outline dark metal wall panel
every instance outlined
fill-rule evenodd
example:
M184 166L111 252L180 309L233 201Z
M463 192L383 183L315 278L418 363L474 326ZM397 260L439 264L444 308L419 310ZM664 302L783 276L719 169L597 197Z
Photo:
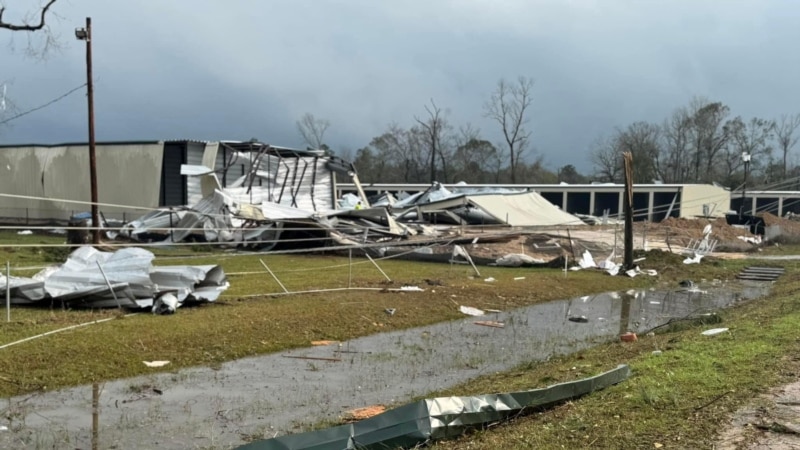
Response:
M756 197L756 213L768 212L777 215L779 214L779 197Z
M558 207L563 209L563 194L560 192L540 192L540 195L551 203Z
M634 192L633 197L633 205L634 213L633 217L635 221L640 221L648 219L649 209L649 192L639 192L641 193Z
M596 192L595 194L594 215L599 217L603 215L605 210L609 210L609 217L613 217L618 215L622 212L619 210L620 200L620 193L616 192Z
M743 202L741 197L732 197L731 200L730 205L730 209L735 212L739 213L742 206ZM747 204L750 204L751 199L747 198Z
M589 192L569 192L567 195L567 212L574 214L591 214L590 210L591 196Z
M667 218L667 214L668 212L670 217L680 217L681 196L681 192L668 193L670 192L655 192L653 195L653 211L652 222L659 222ZM670 205L673 208L670 210Z
M164 144L161 184L160 201L160 206L181 206L187 204L187 194L185 176L180 175L181 165L186 163L186 144L179 142L171 142Z
M785 197L783 200L782 211L782 215L786 215L789 212L796 214L800 214L800 198L795 198Z

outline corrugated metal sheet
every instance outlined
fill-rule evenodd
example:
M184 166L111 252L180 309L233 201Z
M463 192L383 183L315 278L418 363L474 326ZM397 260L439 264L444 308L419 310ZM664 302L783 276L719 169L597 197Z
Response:
M540 195L534 192L510 194L472 195L467 197L468 202L475 205L500 220L512 226L552 226L575 225L584 225L584 221L573 215L565 212L550 203Z
M203 166L211 167L209 161L213 161L214 168L218 173L218 177L227 194L231 195L237 202L259 204L266 201L311 211L325 211L334 209L333 175L326 165L327 157L317 156L315 152L281 149L277 151L272 147L258 159L257 176L241 185L237 186L235 182L243 176L252 172L252 166L259 157L259 149L266 148L264 144L254 143L221 143L218 148L206 147ZM197 177L188 177L189 205L197 204L203 196L200 187L201 179ZM199 156L196 151L190 150L187 164L198 164Z
M49 218L65 219L75 211L86 211L90 206L70 203L60 199L90 202L89 152L86 144L66 146L34 146L7 148L0 152L0 192L41 198L37 200L0 197L0 216L12 217ZM126 206L157 207L159 203L162 166L163 143L134 143L130 144L98 144L96 148L97 158L98 202L124 206L116 207L101 206L101 211L108 216L120 215L125 211L131 212L137 210Z

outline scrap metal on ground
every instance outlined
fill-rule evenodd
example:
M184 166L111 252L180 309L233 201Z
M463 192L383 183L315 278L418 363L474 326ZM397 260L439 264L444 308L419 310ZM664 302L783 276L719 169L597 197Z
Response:
M152 266L154 255L149 251L139 248L126 248L113 252L102 252L86 245L74 251L63 264L46 268L30 278L22 277L12 277L8 280L0 274L0 292L4 296L9 285L11 303L21 305L45 305L60 304L71 307L103 308L116 307L131 309L151 308L158 313L172 313L183 304L213 302L229 287L226 275L219 265L184 266Z
M468 431L510 418L529 408L545 408L622 382L630 376L630 368L626 365L621 365L614 369L589 378L554 385L544 388L518 392L462 397L442 397L422 400L401 406L360 421L339 426L305 433L283 436L250 443L238 448L242 450L341 450L403 448L415 448L430 441L457 437Z

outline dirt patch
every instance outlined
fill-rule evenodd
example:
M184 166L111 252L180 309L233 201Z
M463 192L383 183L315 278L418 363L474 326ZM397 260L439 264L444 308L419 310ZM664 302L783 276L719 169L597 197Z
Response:
M731 450L744 448L753 449L787 450L800 448L800 381L776 388L756 398L751 405L738 411L734 416L729 425L721 434L717 444L714 448L721 450Z
M545 230L532 232L523 232L499 241L482 241L478 234L476 243L462 245L472 257L496 259L509 254L522 254L547 261L563 256L576 259L587 249L596 257L605 257L616 249L616 256L620 257L623 246L624 234L622 226L606 225L597 225ZM716 241L716 252L750 252L757 247L742 238L755 238L747 227L729 225L724 218L706 219L669 218L659 223L643 222L634 222L634 249L651 249L658 248L678 253L702 239L707 226L711 226L711 239ZM800 221L779 217L769 213L760 214L767 226L780 225L783 236L800 237ZM440 247L436 252L446 253L452 251L452 247Z
M800 236L800 221L782 218L770 213L764 213L759 215L764 221L766 226L780 226L783 233L795 236Z
M717 240L719 245L739 244L743 241L739 237L753 237L747 228L730 226L724 218L710 219L701 219L669 218L659 223L643 222L634 224L635 233L640 234L645 233L653 239L669 239L677 245L688 245L692 239L702 239L707 226L711 225L711 238Z

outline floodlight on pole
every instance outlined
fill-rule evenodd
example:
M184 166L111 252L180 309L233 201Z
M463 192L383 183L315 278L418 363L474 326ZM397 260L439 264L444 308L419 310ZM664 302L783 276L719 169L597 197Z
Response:
M86 42L87 91L88 113L88 128L90 171L91 199L92 233L92 242L96 245L100 244L100 234L99 230L100 224L98 206L98 196L94 123L92 67L91 32L91 18L86 17L86 28L76 28L75 33L76 38Z
M743 215L746 198L746 192L748 172L749 166L751 159L751 154L747 152L743 152L741 156L744 164L744 178L743 182L741 203L739 215L740 219Z

